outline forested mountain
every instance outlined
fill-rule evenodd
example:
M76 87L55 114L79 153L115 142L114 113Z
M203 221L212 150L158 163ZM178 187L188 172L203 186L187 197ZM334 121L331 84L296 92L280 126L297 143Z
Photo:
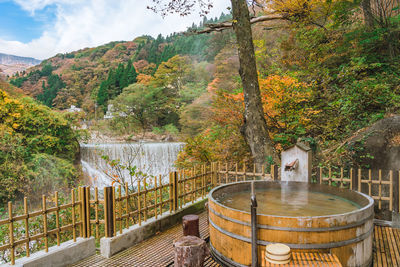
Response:
M65 109L73 105L81 107L89 113L93 113L95 103L105 107L108 100L117 96L123 88L139 79L143 79L155 73L159 65L176 55L185 55L190 56L192 60L197 62L206 61L212 61L215 56L224 45L224 40L217 38L215 34L211 35L186 35L177 33L164 37L160 35L155 39L149 36L138 37L131 41L112 42L95 48L86 48L75 52L64 54L59 54L49 59L45 60L39 65L21 73L17 74L9 80L14 85L21 88L28 94L38 99L50 107ZM206 23L211 23L228 19L230 15L221 14L220 18L210 19L205 19L199 26L193 25L190 30L196 29Z

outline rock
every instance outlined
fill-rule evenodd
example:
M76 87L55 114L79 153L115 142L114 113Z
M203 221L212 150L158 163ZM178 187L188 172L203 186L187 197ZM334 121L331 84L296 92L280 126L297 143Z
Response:
M356 163L360 163L364 166L368 165L372 169L394 170L398 170L400 165L400 115L395 115L390 117L382 119L376 122L369 127L361 131L346 143L347 150L352 151L352 160Z

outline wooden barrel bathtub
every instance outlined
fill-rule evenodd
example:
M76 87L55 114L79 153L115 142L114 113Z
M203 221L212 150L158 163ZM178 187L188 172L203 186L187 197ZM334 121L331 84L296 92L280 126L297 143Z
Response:
M287 245L294 251L315 251L335 254L343 266L370 266L372 262L373 220L374 215L373 204L373 199L366 195L350 190L317 184L310 184L294 182L256 181L256 189L278 189L282 191L282 187L305 187L309 190L337 196L351 201L361 207L351 212L326 216L293 217L270 215L257 213L258 243L258 254L260 266L265 266L265 246L271 243L282 243ZM250 212L234 209L221 204L218 200L224 194L231 194L250 190L250 182L240 182L220 186L212 190L209 195L210 244L212 253L215 259L225 266L251 266L251 241Z

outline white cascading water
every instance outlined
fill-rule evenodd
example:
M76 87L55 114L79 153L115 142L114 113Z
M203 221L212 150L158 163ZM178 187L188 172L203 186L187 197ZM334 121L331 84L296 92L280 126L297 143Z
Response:
M102 156L107 155L110 160L120 160L121 164L124 165L131 161L131 166L135 166L144 173L154 176L155 175L160 175L165 176L170 172L175 170L174 163L180 150L182 150L184 143L164 142L166 143L150 143L140 142L138 143L116 144L81 144L81 159L82 169L86 179L90 182L92 186L102 187L111 185L112 179L103 172L107 171L110 174L110 167L102 157ZM123 170L122 176L129 177L129 173L127 170Z

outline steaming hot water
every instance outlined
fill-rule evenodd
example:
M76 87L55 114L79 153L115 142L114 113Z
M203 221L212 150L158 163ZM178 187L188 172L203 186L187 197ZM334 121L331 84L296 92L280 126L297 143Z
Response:
M125 165L130 161L132 166L137 166L138 170L150 175L166 175L171 171L175 170L173 166L179 152L183 147L184 143L164 142L166 143L156 142L143 143L109 144L81 144L81 161L82 167L86 180L90 181L91 185L101 187L110 185L112 181L105 173L106 170L109 173L110 167L101 157L105 155L109 156L110 160L120 160L121 164ZM124 169L123 174L124 177L129 177L129 172Z
M286 188L285 190L277 189L256 189L256 194L258 206L257 211L258 214L263 214L281 216L323 216L350 212L360 208L360 206L349 200L330 194L314 191L305 190L301 188L291 189ZM228 194L224 194L216 199L219 203L231 208L248 212L250 212L250 191L244 191Z

